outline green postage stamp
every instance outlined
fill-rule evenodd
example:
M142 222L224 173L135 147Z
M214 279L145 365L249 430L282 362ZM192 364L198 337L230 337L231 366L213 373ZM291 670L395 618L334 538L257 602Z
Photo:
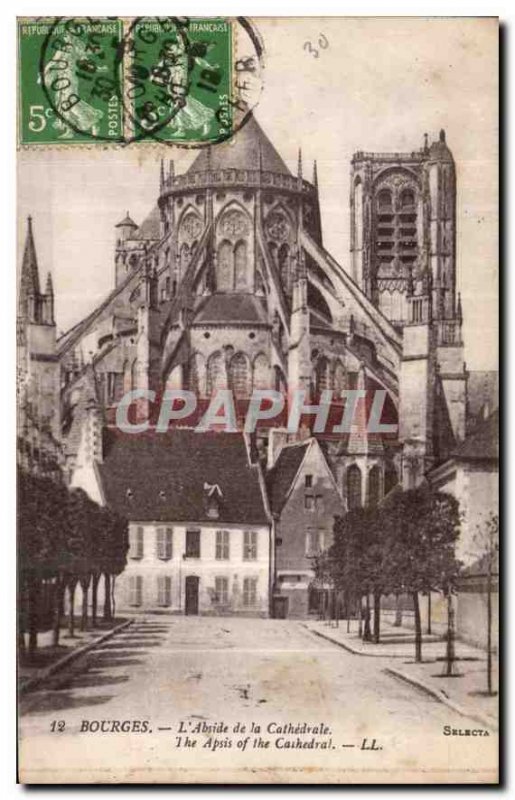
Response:
M236 119L235 109L246 112L246 104L235 96L232 22L221 18L195 19L172 17L141 17L133 20L77 18L18 21L19 64L19 143L24 145L75 143L125 143L141 141L167 142L188 145L219 142L233 135Z

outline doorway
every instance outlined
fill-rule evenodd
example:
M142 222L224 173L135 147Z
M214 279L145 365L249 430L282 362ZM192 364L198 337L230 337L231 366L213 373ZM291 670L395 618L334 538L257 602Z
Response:
M199 577L195 576L187 576L185 580L185 615L198 615L199 607Z

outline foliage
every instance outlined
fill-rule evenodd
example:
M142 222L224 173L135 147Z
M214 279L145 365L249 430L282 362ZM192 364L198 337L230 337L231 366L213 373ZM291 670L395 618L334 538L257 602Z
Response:
M56 587L72 587L80 580L88 587L91 575L108 574L119 574L125 566L128 547L128 522L110 509L101 507L90 499L82 489L68 489L63 483L18 470L18 552L20 603L20 624L22 629L31 628L31 640L34 647L35 635L43 617L37 607L42 581L54 581ZM54 602L57 606L61 600L56 590Z

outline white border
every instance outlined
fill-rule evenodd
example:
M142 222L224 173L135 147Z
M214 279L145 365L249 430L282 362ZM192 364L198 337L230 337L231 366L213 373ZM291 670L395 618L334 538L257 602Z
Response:
M46 3L27 0L23 2L3 2L0 14L2 41L0 49L0 70L2 122L0 126L1 157L0 208L1 275L0 348L4 376L0 407L2 426L1 440L0 485L2 529L2 602L0 606L1 635L5 645L2 649L0 684L2 688L0 738L0 789L2 798L17 797L24 787L15 786L15 722L16 714L14 661L15 657L15 441L15 262L16 185L15 181L16 135L16 49L15 16L69 15L74 14L131 16L159 14L182 13L192 16L211 15L284 16L499 16L506 27L505 40L509 39L515 14L513 2L506 0L494 3L457 0L434 0L427 2L351 0L343 4L328 0L319 0L315 3L299 0L294 4L279 4L277 0L235 1L192 0L176 6L169 2L146 2L131 0L90 0L76 8L72 0L50 0ZM512 160L506 180L506 232L504 293L507 311L515 305L514 282L509 279L509 251L508 232L515 225L514 212L508 201L514 168ZM509 661L508 646L512 638L508 629L510 619L515 619L514 596L508 597L505 585L505 681L509 678L506 666ZM509 553L508 538L511 533L508 513L504 525L505 584L514 565L513 547ZM509 104L514 104L511 59L506 51L506 106L503 113L506 121ZM505 321L507 327L505 352L510 363L515 352L515 336L508 312ZM506 470L513 454L513 429L506 420ZM378 796L380 789L360 790L345 786L340 789L348 796ZM513 364L509 363L504 367L507 377L506 410L512 395ZM453 796L454 791L436 787L428 793L437 792L440 798ZM190 798L203 790L189 791L173 786L174 795L187 793ZM146 796L148 789L131 789L131 796ZM508 766L511 748L506 747L506 779L510 781ZM514 693L512 689L510 706L505 709L507 729ZM313 788L307 793L309 797L322 796L323 791ZM279 789L267 788L267 797L279 796ZM95 788L97 795L107 796L108 788ZM506 496L513 495L511 483L507 488ZM473 791L475 796L492 790ZM75 791L70 788L64 790L64 795Z

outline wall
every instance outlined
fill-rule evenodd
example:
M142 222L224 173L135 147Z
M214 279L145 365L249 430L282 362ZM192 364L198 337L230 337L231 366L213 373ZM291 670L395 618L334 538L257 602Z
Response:
M321 547L325 550L332 542L334 517L343 513L342 501L322 453L317 445L311 445L300 468L296 483L282 511L276 526L276 592L288 598L288 617L306 617L308 613L308 589L313 577L313 559L307 555L307 539L308 529L320 530L322 534ZM321 508L310 510L305 507L305 499L307 495L321 497ZM306 490L305 481L306 475L312 475L312 487Z
M245 530L257 531L257 560L243 561L243 527L220 523L206 524L175 524L171 523L142 523L144 530L144 543L143 556L140 560L128 557L128 565L116 582L116 601L118 610L131 611L145 610L184 613L185 599L185 578L190 575L199 577L199 614L239 614L251 616L267 616L269 607L269 526L246 526ZM173 527L173 546L171 559L166 561L159 559L156 554L156 529L160 526ZM199 558L184 558L187 527L200 529L201 548ZM228 577L229 604L225 607L218 607L213 601L215 577ZM157 597L157 579L159 575L171 576L171 604L166 607L159 607ZM230 556L228 560L216 560L216 531L221 529L230 531ZM257 577L257 600L254 607L243 607L243 581L245 577ZM140 607L131 606L129 583L131 575L140 575L143 580L142 602ZM137 523L130 522L130 536L137 527Z

